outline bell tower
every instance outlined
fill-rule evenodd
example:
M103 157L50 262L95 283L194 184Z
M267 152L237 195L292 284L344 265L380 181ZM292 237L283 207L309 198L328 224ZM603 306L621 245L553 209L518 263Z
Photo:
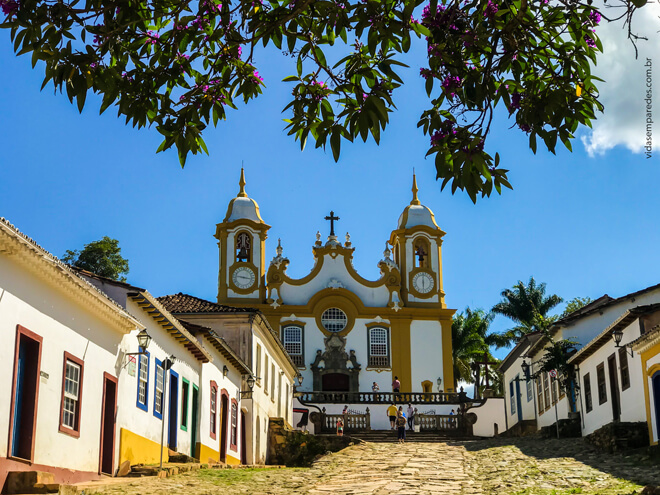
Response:
M219 253L218 303L222 304L259 303L264 301L266 297L265 278L265 241L267 237L267 231L271 228L261 218L258 204L253 199L249 198L245 190L246 181L244 171L242 167L239 183L239 194L230 201L225 218L221 223L217 224L215 236L218 241Z
M446 234L437 225L433 212L419 201L416 177L413 172L412 199L409 205L405 208L398 221L398 228L392 232L389 243L393 246L394 260L401 270L402 284L402 296L406 306L426 306L435 305L441 308L446 308L442 280L442 257L441 253L442 237Z

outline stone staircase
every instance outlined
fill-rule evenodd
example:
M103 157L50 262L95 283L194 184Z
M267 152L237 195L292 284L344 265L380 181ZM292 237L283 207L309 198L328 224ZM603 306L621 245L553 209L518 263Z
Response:
M419 431L421 432L406 431L406 443L439 443L458 440L474 440L474 437L463 437L442 432L432 431ZM394 443L398 442L396 430L372 430L368 431L351 433L349 432L345 435L368 442L381 443Z

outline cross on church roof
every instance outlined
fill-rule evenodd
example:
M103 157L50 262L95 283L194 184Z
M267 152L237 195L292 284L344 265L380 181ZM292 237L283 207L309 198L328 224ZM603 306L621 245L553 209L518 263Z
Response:
M330 211L330 216L326 216L325 219L325 220L329 220L331 223L331 227L330 236L335 236L334 229L334 221L338 220L341 218L334 216L334 211Z

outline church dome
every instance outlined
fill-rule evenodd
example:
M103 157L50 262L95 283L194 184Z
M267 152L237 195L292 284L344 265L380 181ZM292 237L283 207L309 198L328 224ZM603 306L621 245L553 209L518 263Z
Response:
M247 193L245 191L245 185L244 170L241 168L241 175L239 183L240 190L236 198L232 199L229 204L224 222L230 222L238 220L250 220L259 223L264 223L260 215L259 207L256 201L248 197Z
M400 216L398 222L398 229L406 229L421 226L426 226L435 229L439 229L439 228L435 220L433 212L427 207L421 204L421 203L417 197L418 188L417 187L415 174L413 174L413 185L412 190L413 194L413 198L411 202L404 210Z

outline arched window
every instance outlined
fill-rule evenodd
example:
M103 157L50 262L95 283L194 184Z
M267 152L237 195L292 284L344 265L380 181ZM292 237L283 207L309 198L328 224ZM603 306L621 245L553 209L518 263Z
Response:
M332 307L328 309L323 312L321 319L322 324L325 329L330 332L340 332L346 327L347 323L347 316L341 309Z
M419 238L414 241L414 266L417 268L430 268L430 246L428 241L424 238Z
M242 232L236 237L235 248L236 261L241 262L248 262L252 260L251 253L251 237L248 233Z
M369 352L368 361L368 366L372 368L390 368L389 349L389 333L387 328L379 327L373 327L368 329L368 348Z
M293 362L299 367L304 367L303 338L303 328L298 325L288 325L283 327L282 332L282 342L286 350L292 359Z

